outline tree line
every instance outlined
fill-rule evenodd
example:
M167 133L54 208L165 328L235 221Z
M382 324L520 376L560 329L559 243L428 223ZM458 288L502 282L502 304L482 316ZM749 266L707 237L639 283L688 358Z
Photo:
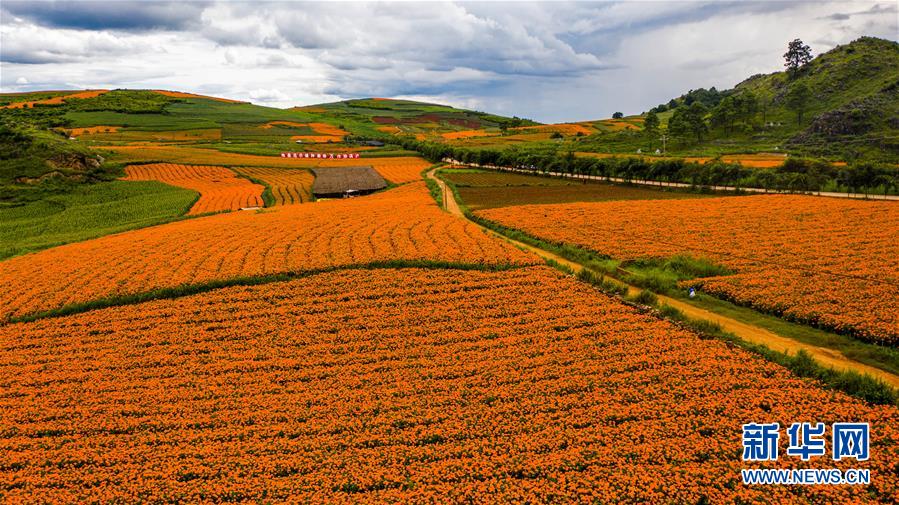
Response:
M601 158L586 156L576 156L573 152L556 149L531 150L510 148L505 150L475 149L453 146L445 143L418 140L413 137L377 137L385 143L394 144L419 153L432 162L450 159L466 164L512 168L542 174L551 172L566 174L573 177L592 176L617 179L655 181L661 183L684 183L698 189L719 186L808 193L828 191L868 194L876 193L893 194L899 192L899 169L885 164L863 161L844 166L834 165L823 160L795 157L786 158L782 165L772 168L753 168L717 160L700 163L678 158L657 159L631 156Z

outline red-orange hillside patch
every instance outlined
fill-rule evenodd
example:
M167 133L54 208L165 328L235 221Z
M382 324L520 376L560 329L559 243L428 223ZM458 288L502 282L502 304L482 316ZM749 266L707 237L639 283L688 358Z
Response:
M59 105L70 99L85 99L94 98L108 92L108 90L87 90L66 95L54 97L42 100L27 102L18 102L10 104L0 108L16 109L25 108L31 108L35 105Z

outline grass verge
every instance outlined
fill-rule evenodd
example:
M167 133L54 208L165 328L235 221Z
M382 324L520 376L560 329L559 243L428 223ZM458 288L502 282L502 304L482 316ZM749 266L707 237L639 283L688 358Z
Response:
M705 294L700 294L692 300L679 291L668 295L679 300L742 322L763 328L780 335L802 342L839 351L847 358L899 375L899 349L891 347L864 342L850 336L838 334L809 326L788 321L773 315L766 314Z
M690 319L679 310L666 304L660 304L655 294L648 290L643 290L634 297L626 297L627 288L620 284L611 282L603 277L598 277L587 269L577 275L578 279L593 285L603 292L634 304L653 309L654 314L695 332L703 339L719 339L758 355L788 369L798 376L815 379L831 389L837 390L870 403L899 406L899 392L879 379L853 371L840 371L824 367L805 351L801 350L793 356L772 350L766 346L745 341L735 334L726 331L718 324L713 321Z

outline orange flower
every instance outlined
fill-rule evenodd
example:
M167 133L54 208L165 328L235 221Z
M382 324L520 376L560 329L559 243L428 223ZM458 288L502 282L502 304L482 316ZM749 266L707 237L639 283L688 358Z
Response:
M563 204L501 208L477 212L482 217L552 241L575 244L614 258L668 257L682 253L707 257L735 270L737 275L708 278L694 283L715 294L792 319L853 334L872 342L899 345L899 261L899 206L892 203L823 198L807 196L763 195L749 197Z
M309 271L337 267L398 260L488 264L495 265L535 263L536 258L485 234L474 225L440 210L429 194L424 182L414 182L383 192L350 200L325 201L314 204L274 207L264 212L237 212L181 221L62 246L0 262L0 280L6 288L0 294L0 320L112 296L137 294L158 289L237 278Z
M5 502L114 502L477 503L616 502L639 503L796 503L890 502L899 492L899 414L895 407L871 406L796 376L757 356L696 335L627 306L544 266L497 272L407 269L341 271L253 287L232 287L197 295L0 327L0 484ZM760 466L741 462L740 424L753 421L789 423L802 420L871 422L871 459L863 463L782 457L777 467L869 468L872 486L742 486L739 469Z
M156 180L172 185L195 190L200 193L200 197L187 214L191 215L240 209L246 207L263 207L262 194L264 187L253 183L247 179L238 177L233 171L223 167L182 165L166 163L159 164L133 165L126 167L126 176L122 179L133 181Z

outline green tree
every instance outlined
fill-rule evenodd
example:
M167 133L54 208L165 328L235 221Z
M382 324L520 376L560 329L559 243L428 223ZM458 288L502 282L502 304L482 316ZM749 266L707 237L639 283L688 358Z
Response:
M804 112L805 112L809 101L811 97L811 92L807 85L803 82L798 82L792 85L786 96L786 105L797 114L797 124L801 124Z
M769 108L773 105L773 101L772 94L767 91L763 91L758 96L758 106L762 114L763 123L767 123L767 115Z
M621 112L614 112L612 116L613 119L619 119L623 118L623 113Z
M701 142L703 134L707 132L708 128L705 121L705 117L708 112L707 107L700 102L696 101L687 109L687 122L689 131L693 133L696 136L697 142Z
M653 141L659 134L660 121L657 114L653 111L649 111L644 118L643 130L643 134L649 141L649 149L651 150L653 145Z
M738 95L739 113L746 124L751 124L753 118L759 110L759 100L756 94L752 90L748 90Z
M797 38L789 43L787 52L783 55L785 60L785 66L791 78L795 78L798 74L801 68L812 60L812 56L810 47Z
M674 139L683 141L688 138L689 130L689 126L686 117L687 113L685 108L680 107L675 109L673 114L668 121L668 134Z
M737 115L737 111L734 98L729 96L720 102L717 106L712 109L710 119L713 126L723 128L725 136L728 136L733 125L734 120Z

